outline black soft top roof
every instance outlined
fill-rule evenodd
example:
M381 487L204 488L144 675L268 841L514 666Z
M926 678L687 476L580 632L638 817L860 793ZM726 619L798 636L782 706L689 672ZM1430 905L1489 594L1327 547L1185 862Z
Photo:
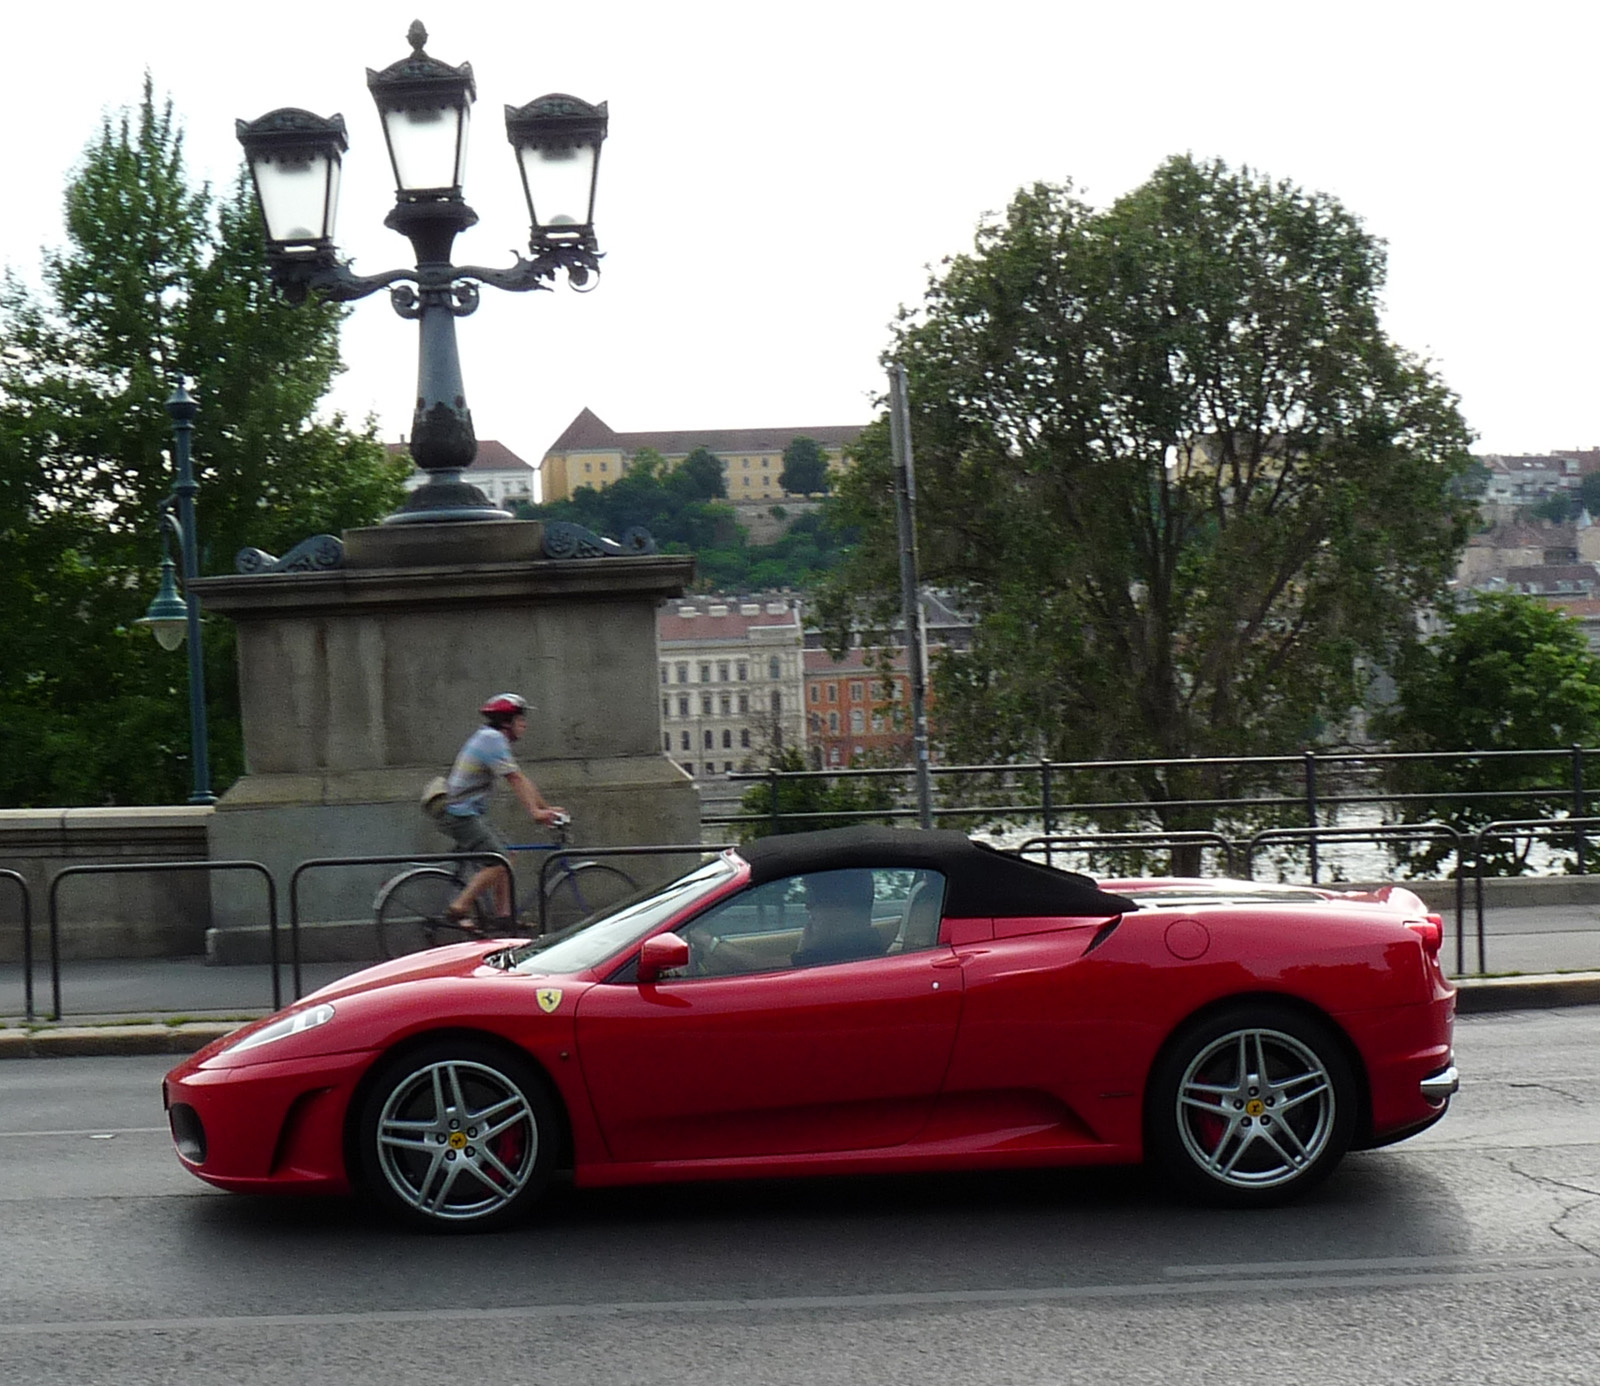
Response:
M754 885L802 872L859 867L939 870L948 878L944 913L956 917L1108 916L1136 911L1140 906L1131 899L1101 891L1090 877L1055 869L976 842L959 831L855 827L771 836L741 846L738 853L750 863Z

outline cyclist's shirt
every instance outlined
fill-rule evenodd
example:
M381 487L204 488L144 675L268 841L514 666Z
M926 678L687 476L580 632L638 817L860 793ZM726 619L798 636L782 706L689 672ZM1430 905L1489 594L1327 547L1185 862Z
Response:
M479 816L485 813L490 792L496 777L503 778L517 772L519 768L512 754L509 740L500 730L486 725L473 734L462 747L448 776L446 812L459 817Z

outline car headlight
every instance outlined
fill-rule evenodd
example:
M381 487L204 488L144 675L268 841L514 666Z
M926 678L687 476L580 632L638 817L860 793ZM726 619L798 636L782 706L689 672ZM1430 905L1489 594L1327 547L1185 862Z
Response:
M298 1034L325 1024L334 1017L334 1005L323 1003L282 1018L245 1037L235 1044L229 1046L225 1052L236 1053L248 1050Z

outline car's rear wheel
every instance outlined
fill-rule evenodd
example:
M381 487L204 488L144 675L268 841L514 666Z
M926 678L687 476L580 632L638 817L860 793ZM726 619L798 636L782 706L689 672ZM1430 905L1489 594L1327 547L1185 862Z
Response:
M1189 1193L1209 1201L1238 1206L1269 1205L1303 1192L1329 1175L1350 1145L1356 1122L1357 1084L1340 1042L1326 1024L1286 1007L1259 1002L1230 1008L1186 1029L1167 1047L1151 1074L1146 1112L1146 1141L1151 1160Z
M529 1062L493 1045L465 1039L441 1041L391 1059L377 1074L363 1104L359 1124L359 1147L365 1186L379 1202L413 1224L441 1230L480 1230L509 1222L535 1202L548 1181L559 1144L559 1117L543 1079Z

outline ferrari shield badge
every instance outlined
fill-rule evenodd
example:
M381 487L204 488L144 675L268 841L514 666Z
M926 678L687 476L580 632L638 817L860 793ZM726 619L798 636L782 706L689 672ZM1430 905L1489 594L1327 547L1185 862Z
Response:
M559 1007L563 993L560 988L541 988L536 992L537 1001L542 1011L546 1013L552 1013Z

